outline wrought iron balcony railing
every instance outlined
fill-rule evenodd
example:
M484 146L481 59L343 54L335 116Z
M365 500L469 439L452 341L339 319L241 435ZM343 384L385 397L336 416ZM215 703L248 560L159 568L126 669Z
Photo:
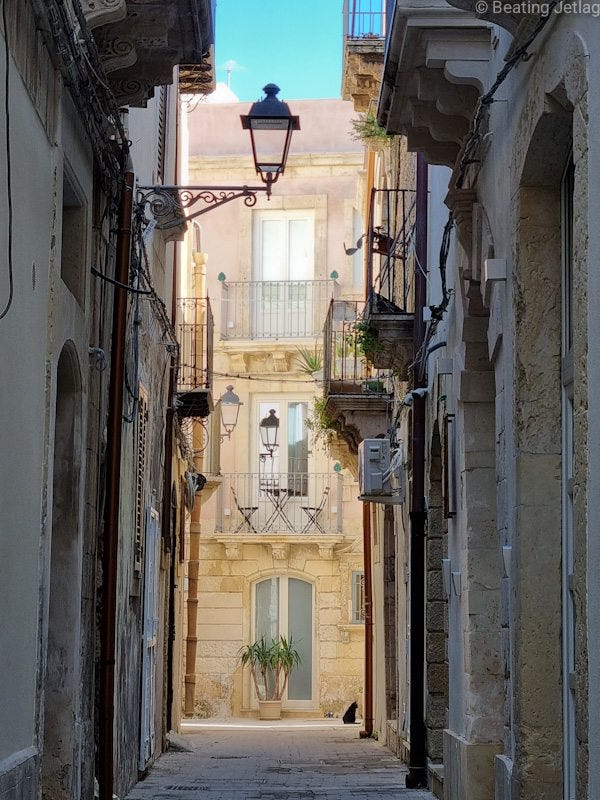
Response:
M225 340L288 339L313 338L321 333L330 299L334 296L336 285L334 280L308 280L304 281L266 281L222 282L221 338Z
M399 312L410 314L414 311L413 300L414 254L415 206L416 194L414 190L404 189L373 189L371 193L368 235L367 276L367 285L371 295L371 302L379 302L379 311ZM377 216L382 220L380 225L374 224Z
M216 496L216 511L215 528L216 532L244 535L264 534L303 535L324 535L342 532L342 513L343 503L342 486L343 480L340 475L303 472L287 473L271 473L266 466L262 472L250 473L225 474Z
M364 302L335 300L331 301L324 329L324 383L325 395L368 394L383 395L389 393L389 373L373 368L369 362L370 348L378 348L375 338L371 340L368 328L363 322Z
M347 39L385 39L393 8L393 0L344 0L344 29Z
M178 312L178 329L180 349L180 356L177 388L178 392L187 392L200 388L208 389L212 388L214 323L209 298L181 298L177 300Z

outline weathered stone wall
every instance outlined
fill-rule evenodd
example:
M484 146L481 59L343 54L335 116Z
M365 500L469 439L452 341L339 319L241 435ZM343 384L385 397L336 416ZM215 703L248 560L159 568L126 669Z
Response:
M352 624L352 571L362 569L362 556L359 543L343 549L339 556L334 552L330 559L321 557L317 546L290 543L288 557L275 559L270 545L239 542L227 555L228 545L201 536L198 605L198 657L197 664L196 715L202 717L252 716L257 713L248 670L241 669L237 656L240 647L251 640L253 626L252 613L252 586L257 580L274 575L298 577L314 585L313 627L314 638L313 701L301 712L321 716L329 711L340 717L351 702L356 700L362 713L364 646L364 624Z

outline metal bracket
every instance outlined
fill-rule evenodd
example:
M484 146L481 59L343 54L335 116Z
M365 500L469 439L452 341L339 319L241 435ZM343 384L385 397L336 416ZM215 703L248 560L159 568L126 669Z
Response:
M172 185L138 186L136 192L136 206L139 213L148 209L156 221L157 227L163 230L179 226L209 211L239 198L244 198L244 204L249 208L257 203L257 193L265 192L269 198L271 185L262 186L188 186ZM201 202L207 206L188 214L184 212Z

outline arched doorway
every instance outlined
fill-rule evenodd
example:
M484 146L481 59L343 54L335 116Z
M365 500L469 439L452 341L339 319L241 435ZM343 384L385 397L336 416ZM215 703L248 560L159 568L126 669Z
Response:
M76 353L72 343L66 343L58 361L54 441L52 519L52 534L50 550L47 651L44 694L44 724L42 770L42 797L46 800L61 800L75 796L78 783L75 770L75 723L77 716L80 609L81 603L80 590L81 564L79 533L81 438L81 378Z
M301 657L301 664L292 671L283 705L288 708L306 708L312 705L314 689L313 670L313 585L307 581L289 576L272 576L257 582L254 586L254 638L258 640L262 635L268 641L282 635L292 639Z

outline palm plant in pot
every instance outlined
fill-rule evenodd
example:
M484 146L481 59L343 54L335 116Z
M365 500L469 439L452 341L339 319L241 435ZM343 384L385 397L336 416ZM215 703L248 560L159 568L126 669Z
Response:
M249 665L259 705L259 719L279 719L281 715L281 703L292 669L300 664L301 657L299 653L294 647L291 637L280 636L276 639L272 639L270 645L263 636L256 641L241 648L237 654L242 667Z

